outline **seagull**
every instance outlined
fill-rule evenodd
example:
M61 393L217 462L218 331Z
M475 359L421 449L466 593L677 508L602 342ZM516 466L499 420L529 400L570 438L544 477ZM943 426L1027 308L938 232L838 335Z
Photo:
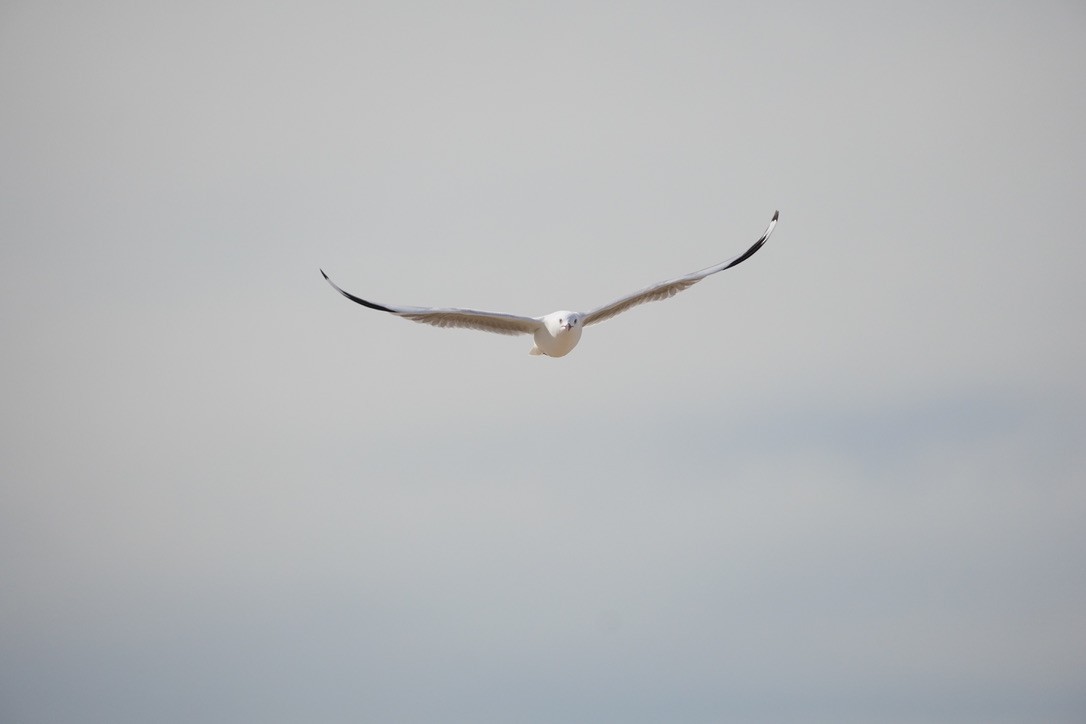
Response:
M443 328L460 327L507 335L532 334L535 342L528 354L562 357L570 353L579 342L583 328L607 320L640 304L669 298L711 275L738 265L749 258L761 248L770 236L778 220L779 212L775 211L770 223L761 237L743 253L712 266L649 286L588 312L561 310L539 317L530 317L460 308L436 308L384 305L363 299L344 290L335 284L321 268L321 274L332 287L349 300L368 308L389 313L413 321Z

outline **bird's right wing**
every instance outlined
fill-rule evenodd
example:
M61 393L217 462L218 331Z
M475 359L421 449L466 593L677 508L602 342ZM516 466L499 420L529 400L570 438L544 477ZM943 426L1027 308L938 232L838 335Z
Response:
M444 328L467 328L507 335L531 334L543 326L541 319L500 313L457 308L397 307L383 305L365 300L350 293L339 287L321 270L323 277L338 292L351 301L374 310L383 311L417 322Z

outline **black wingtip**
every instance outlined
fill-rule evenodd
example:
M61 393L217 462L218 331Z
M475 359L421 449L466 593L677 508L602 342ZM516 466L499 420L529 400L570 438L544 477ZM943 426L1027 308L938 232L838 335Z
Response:
M398 313L394 310L379 304L363 299L344 290L334 283L322 269L320 269L322 275L327 282L338 292L347 299L371 309L396 314Z
M748 259L756 253L766 242L771 234L779 216L779 211L775 211L769 226L763 236L742 254L737 257L723 269L727 269L737 265Z

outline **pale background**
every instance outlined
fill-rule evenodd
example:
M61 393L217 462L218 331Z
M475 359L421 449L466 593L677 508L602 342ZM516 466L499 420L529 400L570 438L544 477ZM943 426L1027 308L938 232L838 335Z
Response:
M426 722L1081 722L1086 720L1086 238L1086 7L1079 2L723 3L8 2L0 6L0 366L0 717L5 723ZM425 328L347 303L320 279L321 266L347 289L384 303L471 307L531 315L592 307L657 280L707 266L746 248L779 207L782 218L770 243L746 264L590 330L566 359L528 357L529 339Z

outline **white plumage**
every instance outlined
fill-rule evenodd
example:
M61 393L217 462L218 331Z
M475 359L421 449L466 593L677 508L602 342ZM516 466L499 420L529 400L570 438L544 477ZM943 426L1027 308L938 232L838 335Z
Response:
M723 262L676 278L657 283L585 313L562 310L539 317L530 317L460 308L433 308L383 305L365 300L341 289L321 270L326 281L341 294L352 301L369 308L390 313L414 321L440 327L460 327L508 335L532 334L535 342L530 354L558 357L568 354L579 342L583 328L609 319L638 305L669 298L695 284L706 277L734 266L746 260L762 247L773 231L780 213L776 211L763 235L744 252Z

